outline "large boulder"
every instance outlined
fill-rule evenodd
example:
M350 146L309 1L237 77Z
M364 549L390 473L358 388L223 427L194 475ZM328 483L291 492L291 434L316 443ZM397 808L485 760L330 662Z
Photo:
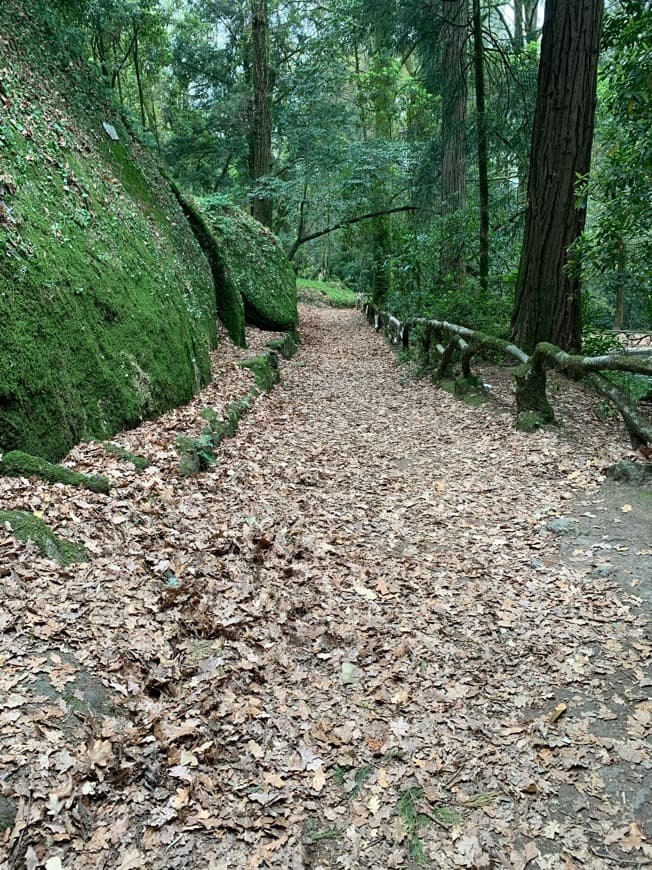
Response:
M71 54L63 26L37 0L4 0L0 5L0 30L3 34L2 80L0 90L0 208L0 452L17 449L56 460L75 443L88 436L103 437L189 399L211 377L209 352L215 343L215 293L208 264L168 184L160 174L149 151L139 146L121 121L83 57Z
M230 294L234 292L242 298L246 322L264 329L275 330L294 330L298 321L296 280L295 273L280 244L273 234L257 221L238 208L226 205L218 198L204 197L196 203L208 222L223 267Z

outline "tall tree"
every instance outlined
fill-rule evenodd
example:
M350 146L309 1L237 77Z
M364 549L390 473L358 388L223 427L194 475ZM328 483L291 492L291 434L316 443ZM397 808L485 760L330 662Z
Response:
M441 184L442 216L458 213L466 208L466 128L467 104L466 81L466 46L468 22L468 0L442 0L441 57L442 89L442 180ZM459 277L463 275L465 270L463 238L457 233L447 233L441 252L441 269L443 274L449 274Z
M479 250L479 279L482 292L486 293L488 289L489 257L489 197L488 174L488 145L485 96L484 53L480 0L472 0L474 47L473 51L476 105L476 121L478 168L478 180L480 215Z
M396 71L392 63L391 30L394 3L380 0L374 3L371 39L372 54L370 68L369 95L371 106L373 140L379 143L391 143L393 136L392 126L396 81ZM391 288L391 269L389 265L391 254L391 228L389 215L382 215L374 219L371 224L372 284L372 297L379 304L383 304ZM372 193L375 208L381 209L388 198L387 179L376 174Z
M569 351L580 350L582 333L581 288L577 269L570 268L568 248L582 233L586 215L586 204L577 198L577 182L589 172L595 110L597 73L603 6L603 0L546 0L531 153L524 241L518 275L512 330L516 343L530 352L539 341L550 341Z
M251 0L251 32L252 54L251 62L252 102L249 141L249 163L251 180L255 184L260 178L269 174L272 166L272 73L270 57L269 13L267 0ZM264 225L270 228L272 223L273 203L270 197L255 191L252 203L252 215Z

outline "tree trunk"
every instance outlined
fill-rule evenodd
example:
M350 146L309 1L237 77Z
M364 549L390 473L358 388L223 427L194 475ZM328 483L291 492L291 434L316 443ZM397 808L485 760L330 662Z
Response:
M514 0L514 20L513 43L514 49L518 51L522 50L523 44L523 0Z
M375 83L372 88L373 134L377 141L387 143L391 142L393 137L393 117L395 93L395 81L389 69L391 60L391 36L381 9L377 9L373 33L373 57L371 69ZM372 297L377 304L383 305L392 287L392 273L390 263L392 239L390 218L388 214L381 214L371 221L371 289ZM372 202L379 211L388 200L387 181L383 173L376 173L373 181Z
M535 41L538 35L538 14L539 0L524 0L523 8L525 19L525 36L528 43Z
M442 83L442 216L451 215L464 209L466 205L466 161L465 132L467 99L466 94L466 56L465 52L468 20L467 0L442 0L441 59ZM464 242L458 233L447 233L445 229L446 240L442 242L440 261L442 273L462 278L465 271Z
M474 63L475 79L477 143L479 184L480 225L479 230L479 279L482 292L486 293L488 289L489 255L489 206L487 129L485 107L484 50L482 32L482 22L480 0L473 0Z
M252 72L252 107L250 131L249 156L250 177L254 185L259 178L270 174L272 163L271 136L272 132L271 111L271 98L272 82L270 62L268 0L251 0ZM254 196L252 203L252 216L270 229L272 222L273 204L270 198L262 196Z
M622 239L618 239L618 245L616 283L615 294L616 292L615 306L614 329L621 330L624 328L625 314L625 288L626 266L626 252L625 245Z
M594 120L597 72L603 0L547 0L545 13L531 153L524 241L521 257L512 322L512 333L517 344L531 352L539 341L549 341L569 351L580 350L582 331L581 293L579 278L569 267L568 248L582 233L586 215L585 204L576 201L576 182L589 172Z
M138 35L139 26L135 19L132 19L133 31L133 55L140 111L141 123L143 130L147 128L145 112L145 103L141 75L139 50Z

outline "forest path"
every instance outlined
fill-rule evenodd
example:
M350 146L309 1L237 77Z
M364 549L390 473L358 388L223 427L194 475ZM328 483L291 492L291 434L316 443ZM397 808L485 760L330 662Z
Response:
M16 507L29 505L91 545L93 562L63 570L18 548L14 575L20 582L5 604L15 620L5 633L3 677L16 699L4 719L7 794L25 796L8 848L13 857L59 858L73 867L390 868L430 861L432 867L614 867L618 856L638 861L643 840L640 798L651 760L644 741L652 710L644 691L648 653L635 599L602 568L611 555L593 544L564 558L548 523L600 480L599 467L623 448L585 413L579 445L570 430L523 435L497 402L477 410L423 381L408 380L388 347L357 312L303 308L301 353L282 367L282 384L259 401L218 453L219 464L193 479L176 476L173 443L177 433L199 425L198 410L236 398L248 377L221 348L215 357L222 376L190 405L121 437L123 446L154 457L157 466L140 476L109 468L119 484L112 499L85 493L71 506L59 488L42 486L36 495L11 482ZM641 785L622 800L607 787L614 762L631 766ZM91 444L70 454L81 469L106 470L107 457ZM620 685L624 713L621 732L596 732L595 723L613 721L614 680ZM57 688L68 686L68 701L83 703L77 718L68 716ZM35 688L51 699L46 718L29 694ZM84 687L90 682L102 703L90 702Z

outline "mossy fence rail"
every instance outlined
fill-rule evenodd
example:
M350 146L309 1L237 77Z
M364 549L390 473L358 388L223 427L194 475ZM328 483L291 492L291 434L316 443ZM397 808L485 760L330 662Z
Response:
M447 321L417 317L402 321L360 296L357 304L376 331L383 330L392 344L417 350L422 360L431 370L436 381L450 376L454 363L461 367L461 384L482 389L482 382L471 373L472 358L498 354L513 358L517 363L513 372L517 413L517 426L527 431L554 422L554 414L546 393L548 370L553 368L571 378L584 381L615 406L620 413L635 447L642 447L647 456L652 439L652 421L625 392L606 376L605 372L626 372L652 377L652 347L619 350L600 356L571 355L551 343L540 342L530 355L509 341Z

